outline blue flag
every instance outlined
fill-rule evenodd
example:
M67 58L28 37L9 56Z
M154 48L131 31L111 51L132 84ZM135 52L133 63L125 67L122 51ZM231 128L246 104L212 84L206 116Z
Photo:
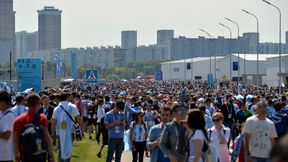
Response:
M58 75L58 76L63 74L63 69L62 62L60 57L60 53L58 52L56 52L54 58L54 60L56 64L56 75Z

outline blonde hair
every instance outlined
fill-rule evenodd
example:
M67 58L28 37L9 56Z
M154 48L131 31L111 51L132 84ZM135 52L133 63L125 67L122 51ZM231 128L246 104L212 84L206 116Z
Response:
M212 119L217 118L221 118L219 119L224 120L224 117L222 113L220 112L216 112L212 117Z

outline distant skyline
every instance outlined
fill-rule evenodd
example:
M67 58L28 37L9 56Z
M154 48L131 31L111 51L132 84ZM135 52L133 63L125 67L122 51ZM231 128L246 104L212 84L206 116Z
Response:
M237 27L223 18L227 17L239 23L240 27L240 33L247 32L256 32L256 22L254 18L240 10L245 9L258 16L260 29L260 42L278 42L279 19L278 11L260 0L165 0L83 0L79 1L73 0L14 0L14 9L16 12L16 32L23 31L33 32L38 30L38 21L37 10L41 9L45 6L54 6L62 11L62 48L77 47L112 46L121 45L121 31L126 30L137 30L137 35L138 45L147 45L156 43L157 30L166 29L173 29L175 33L175 37L182 36L190 37L207 36L198 29L203 28L215 37L220 36L229 37L229 32L218 24L219 22L223 23L231 28L233 33L233 38L237 37ZM288 31L288 0L267 0L278 6L282 12L282 42L285 43L285 32Z

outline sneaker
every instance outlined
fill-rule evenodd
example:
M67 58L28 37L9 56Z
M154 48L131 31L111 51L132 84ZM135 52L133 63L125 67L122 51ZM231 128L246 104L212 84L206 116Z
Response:
M101 153L100 151L97 155L98 158L101 158Z

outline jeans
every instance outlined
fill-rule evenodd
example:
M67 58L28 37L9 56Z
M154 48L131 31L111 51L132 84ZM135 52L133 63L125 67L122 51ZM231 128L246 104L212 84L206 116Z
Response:
M252 157L253 162L270 162L270 159L268 158L262 158L256 157Z
M135 148L136 149L132 151L133 159L133 161L131 162L137 162L138 156L139 153L139 158L138 162L143 162L144 152L144 151L146 147L146 143L145 141L143 142L133 142Z
M58 149L58 162L70 162L71 158L65 159L61 159L61 154L60 143L60 139L58 135L57 139L58 143L58 147L57 145ZM72 133L72 137L73 139L73 135Z
M110 162L112 161L114 152L115 152L115 162L120 162L121 160L121 155L124 148L124 145L123 138L109 138L108 145L108 150L106 162Z

